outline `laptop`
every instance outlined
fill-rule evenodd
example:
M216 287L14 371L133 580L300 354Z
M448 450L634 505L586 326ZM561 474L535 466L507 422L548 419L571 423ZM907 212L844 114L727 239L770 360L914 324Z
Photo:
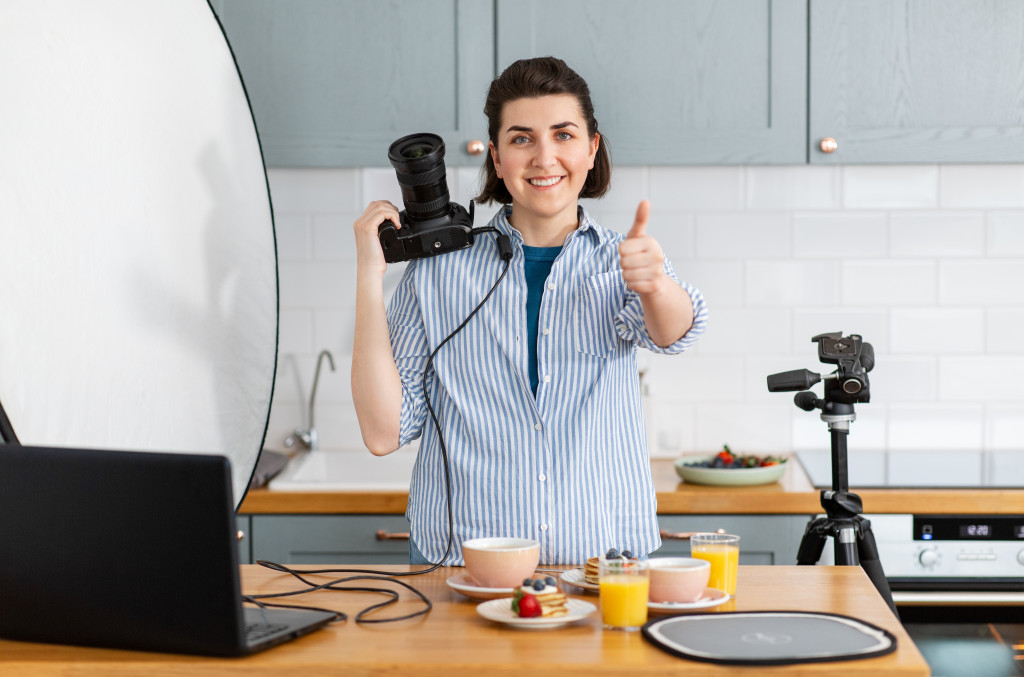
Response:
M223 456L0 445L0 637L14 640L232 657L254 653L323 627L336 616L324 611L242 607L236 525L229 460Z

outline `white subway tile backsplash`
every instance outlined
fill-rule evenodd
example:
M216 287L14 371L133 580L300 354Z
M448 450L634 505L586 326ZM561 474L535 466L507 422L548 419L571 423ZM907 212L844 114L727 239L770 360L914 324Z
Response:
M993 164L989 165L943 165L940 169L940 206L947 209L973 208L990 209L1024 207L1024 168L1019 164Z
M793 255L797 258L884 258L888 252L888 218L885 212L800 212L793 215Z
M1013 257L1024 258L1024 212L997 212L989 212L988 219L988 226L987 255L994 257Z
M834 306L840 301L839 262L821 261L755 261L747 261L745 268L745 298L748 305L773 307L782 306Z
M1019 355L1024 353L1024 314L1024 308L991 308L986 311L986 352L993 354L1014 354Z
M894 257L918 257L922 258L984 256L986 241L984 216L981 212L930 212L894 212L890 219L890 255Z
M1007 450L1016 452L1024 459L1024 405L991 405L985 408L985 437L984 448L994 450ZM1016 477L1024 477L1023 473Z
M940 261L939 266L939 302L944 305L975 306L981 304L988 306L998 305L1024 307L1024 260L1002 260Z
M650 197L653 208L679 211L684 210L736 210L745 208L744 187L745 175L743 167L715 167L649 167Z
M925 405L903 405L895 404L889 406L889 415L887 448L893 451L919 450L923 451L944 450L958 451L980 449L983 443L983 410L980 405L958 406L945 404Z
M788 257L791 251L791 230L788 215L768 212L715 213L702 213L696 215L696 250L698 258L722 258L726 257L749 258L765 258Z
M725 442L739 451L787 453L796 449L828 452L830 435L818 412L804 412L792 405L792 393L768 393L766 376L801 367L827 375L834 366L820 363L811 336L826 332L859 333L875 347L877 367L871 372L872 402L859 404L849 439L850 458L873 453L872 472L899 472L922 462L910 452L999 450L999 460L986 453L984 473L1009 472L1024 462L1024 349L1019 338L1024 334L1024 170L1018 166L913 166L751 167L618 167L608 196L584 203L601 225L624 232L632 225L637 203L647 196L653 201L649 233L658 240L680 278L701 288L710 310L708 330L695 349L680 357L664 357L641 352L640 362L650 370L651 396L644 409L652 424L653 456L715 451ZM355 256L351 225L371 199L387 199L402 207L401 194L392 168L357 169L274 169L269 171L278 237L281 314L279 364L267 446L277 449L294 428L304 424L317 353L325 347L333 352L338 370L321 376L316 419L324 448L361 447L349 383L354 313ZM452 201L466 206L479 190L478 168L448 168ZM389 300L406 265L390 265L383 285ZM479 206L476 225L483 225L499 206Z
M347 169L268 169L267 173L274 213L307 213L363 210L358 199L359 170Z
M841 206L841 174L839 166L807 166L766 167L752 166L747 167L747 208L753 210L777 210L782 211L836 209Z
M977 357L941 357L939 363L939 396L941 400L949 402L978 402L991 403L1024 401L1024 390L1021 386L1024 382L1024 356L979 356Z
M935 165L919 165L907 166L893 165L865 166L843 166L842 171L843 208L848 209L930 209L938 206L938 192L939 170Z
M892 352L919 355L930 355L980 353L985 349L985 332L984 311L979 308L963 308L903 309L899 308L891 311L891 339L890 348Z
M937 297L935 280L936 276L936 263L928 261L912 261L904 260L888 261L867 260L845 262L842 266L842 300L843 304L879 307L894 307L916 305L933 305Z
M278 256L279 260L298 261L305 261L311 257L311 238L310 217L303 213L298 214L276 213L274 219L274 226Z

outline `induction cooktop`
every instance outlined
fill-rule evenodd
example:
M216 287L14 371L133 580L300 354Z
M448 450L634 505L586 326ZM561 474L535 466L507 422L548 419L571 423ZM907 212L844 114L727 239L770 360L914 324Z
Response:
M1024 488L1024 447L1020 450L992 451L919 451L915 450L883 451L848 451L848 482L851 490L882 488ZM826 449L797 452L797 457L805 469L813 485L818 488L832 488L831 452Z

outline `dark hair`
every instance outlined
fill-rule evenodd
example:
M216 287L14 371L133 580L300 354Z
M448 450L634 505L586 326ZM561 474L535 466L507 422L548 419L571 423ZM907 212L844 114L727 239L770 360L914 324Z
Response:
M504 105L511 101L524 98L535 98L549 95L566 94L575 96L587 126L587 134L592 140L599 131L587 82L562 60L549 56L516 61L508 66L490 85L484 108L484 112L488 119L488 133L491 142L497 145ZM602 136L593 165L579 194L579 198L595 198L603 196L609 188L611 175L611 162L606 137ZM473 199L477 202L511 204L512 198L502 179L498 177L491 154L488 151L483 170L484 186L480 195Z

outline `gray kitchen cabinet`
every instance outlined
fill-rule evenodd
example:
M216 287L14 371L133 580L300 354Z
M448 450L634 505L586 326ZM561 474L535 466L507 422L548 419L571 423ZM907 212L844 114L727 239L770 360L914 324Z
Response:
M606 134L615 165L806 163L806 0L645 0L639 3L616 0L564 0L557 2L534 0L497 0L497 62L499 71L516 59L546 55L559 56L588 81L601 131Z
M435 132L446 140L446 163L480 165L480 158L466 152L466 143L473 139L487 140L483 101L494 72L493 4L488 0L390 0L386 2L359 0L210 0L231 45L249 97L267 166L277 167L329 167L388 166L387 149L398 137L417 132Z
M1024 159L1024 3L1014 0L810 0L810 119L809 128L810 162L818 163L1018 162ZM833 153L821 152L820 143L823 138L834 138L838 145Z
M740 535L740 563L756 565L796 565L798 548L805 529L812 516L786 515L659 515L659 523L662 530L672 533L705 531L712 532L722 529L727 533ZM663 546L651 556L689 556L689 541L663 538Z
M376 536L379 530L389 534L409 532L409 523L402 515L253 515L251 529L252 561L263 560L284 564L409 564L408 540L381 540Z
M248 564L252 563L251 548L251 517L246 515L236 515L236 527L241 533L241 537L238 544L239 560L239 564Z

